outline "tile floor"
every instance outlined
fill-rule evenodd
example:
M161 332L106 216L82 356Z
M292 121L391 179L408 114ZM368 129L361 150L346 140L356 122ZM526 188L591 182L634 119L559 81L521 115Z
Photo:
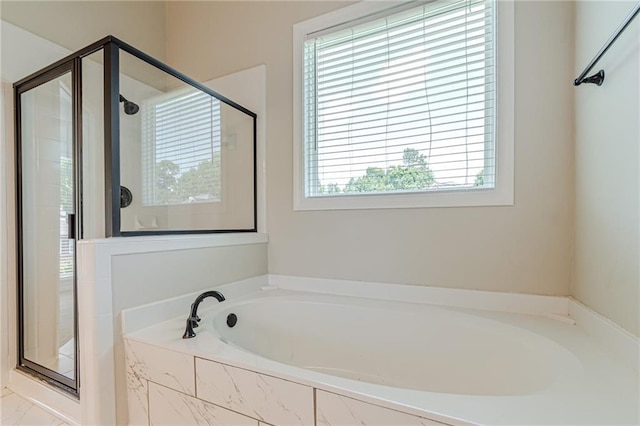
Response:
M43 426L47 425L54 426L69 426L63 421L55 416L18 395L6 389L3 389L0 400L0 425L5 426Z

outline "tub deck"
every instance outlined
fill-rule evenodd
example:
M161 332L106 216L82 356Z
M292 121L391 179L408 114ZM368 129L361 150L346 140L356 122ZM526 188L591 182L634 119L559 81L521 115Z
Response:
M640 422L638 372L626 365L578 326L548 316L510 313L466 308L437 308L440 317L449 315L458 316L477 325L495 324L498 335L521 330L523 336L534 336L527 344L538 340L543 345L534 350L548 356L549 365L531 365L531 371L522 371L520 379L506 387L493 386L505 382L496 369L476 374L465 384L465 374L452 377L448 387L446 382L422 389L397 387L403 383L385 384L373 378L328 374L320 368L304 368L304 364L292 365L277 361L276 351L266 357L251 352L251 335L244 341L233 341L234 337L221 323L229 311L242 310L243 305L263 306L278 302L298 300L326 305L329 314L336 313L335 304L343 308L350 298L281 289L267 289L228 300L204 312L195 338L183 341L184 318L177 318L125 335L126 339L207 360L300 384L321 391L346 397L446 424L549 424L636 424ZM405 314L435 307L418 303L393 302L370 299L353 299L353 305L365 309L389 309ZM484 347L485 353L480 355L467 347L439 369L446 370L460 364L462 370L478 356L491 357L491 348ZM415 344L403 349L396 338L385 340L385 330L379 330L380 324L375 324L379 333L375 333L380 350L389 352L389 341L394 345L393 350L401 359L406 350L415 350ZM418 337L422 326L428 335L429 325L414 324L406 333L406 339ZM495 358L517 356L519 352L503 353L506 348L495 348ZM428 359L417 358L412 368L418 369L424 360L426 369L433 368ZM518 386L521 381L548 375L540 380ZM318 336L325 348L329 346L326 336ZM371 355L376 349L368 346L364 352ZM480 380L492 380L496 383L474 383ZM238 313L238 325L243 321L243 315ZM495 391L482 394L482 388ZM280 317L287 319L286 312L281 312ZM439 328L446 329L446 325L436 324ZM447 344L442 339L435 344ZM526 364L516 364L525 370ZM277 315L270 320L278 322Z

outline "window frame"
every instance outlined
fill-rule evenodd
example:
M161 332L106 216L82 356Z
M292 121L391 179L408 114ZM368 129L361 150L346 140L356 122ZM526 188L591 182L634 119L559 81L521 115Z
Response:
M491 188L468 188L401 193L345 194L309 197L305 196L304 122L303 62L304 58L304 45L307 35L329 29L347 25L352 26L366 21L370 15L391 14L401 10L402 2L390 7L389 2L366 0L296 24L293 28L293 163L293 204L294 210L324 210L449 207L496 206L514 205L514 67L515 45L514 0L496 0L496 59L495 63L496 83L496 118L495 140L496 160L495 186ZM409 2L409 7L418 7L423 2Z

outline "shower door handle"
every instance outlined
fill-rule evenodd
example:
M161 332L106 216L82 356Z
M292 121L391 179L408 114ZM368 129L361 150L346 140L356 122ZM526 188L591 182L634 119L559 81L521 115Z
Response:
M76 238L75 225L75 216L77 216L73 213L67 213L67 219L66 217L67 227L67 238L70 239L74 239Z

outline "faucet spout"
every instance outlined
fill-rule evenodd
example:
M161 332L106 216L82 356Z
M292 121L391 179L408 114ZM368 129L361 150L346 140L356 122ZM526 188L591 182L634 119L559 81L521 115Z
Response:
M220 292L216 291L206 291L198 296L195 300L193 304L191 305L190 314L186 321L186 327L185 331L183 335L183 339L192 338L196 336L196 334L193 329L198 327L198 323L200 319L197 314L198 307L203 300L208 297L212 297L217 298L218 302L222 302L226 299Z

